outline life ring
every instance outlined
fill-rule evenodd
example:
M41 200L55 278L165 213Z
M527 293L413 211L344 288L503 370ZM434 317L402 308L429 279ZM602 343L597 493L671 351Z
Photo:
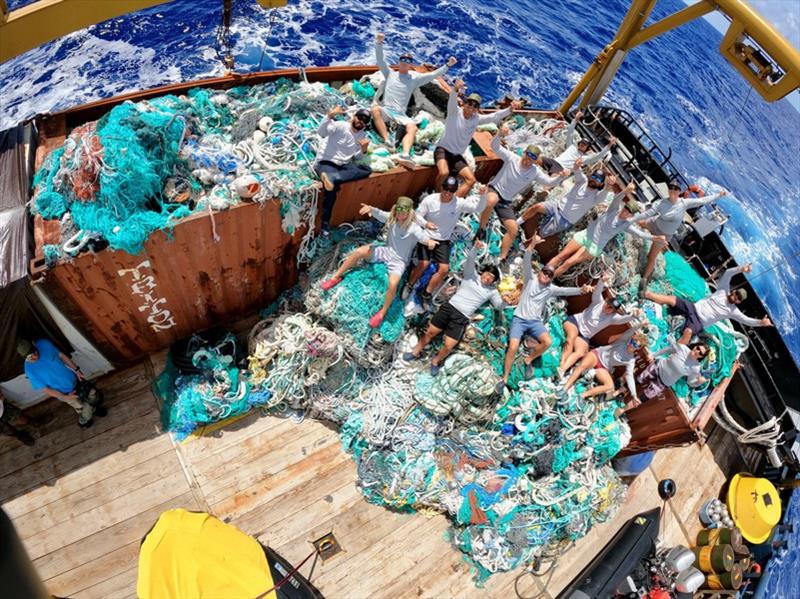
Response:
M681 197L685 198L694 197L705 197L705 192L699 185L695 184L691 184L683 193L682 191Z

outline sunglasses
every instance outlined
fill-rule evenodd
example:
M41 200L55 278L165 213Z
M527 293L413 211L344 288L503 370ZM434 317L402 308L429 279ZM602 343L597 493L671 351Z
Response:
M604 182L605 178L603 175L598 174L594 174L590 176L590 179L601 183Z
M641 346L641 344L636 340L632 338L629 340L629 344L635 349L639 349Z
M413 62L413 59L410 57L400 57L399 60L399 62L409 64Z
M554 275L554 271L552 271L547 269L543 269L539 272L541 272L541 274L547 277L552 279Z
M525 154L528 158L532 160L536 160L538 157L538 155L532 152L525 152Z
M476 109L480 108L480 104L473 100L467 100L466 103L466 105L470 106Z

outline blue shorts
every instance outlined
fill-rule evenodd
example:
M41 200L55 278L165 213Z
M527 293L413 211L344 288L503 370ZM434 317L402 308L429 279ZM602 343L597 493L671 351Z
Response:
M510 328L509 338L514 339L520 339L527 334L539 340L543 334L545 334L549 332L547 328L542 321L538 319L526 320L517 316L513 316Z
M569 229L575 226L563 216L558 206L558 202L554 200L549 200L545 202L545 211L540 220L539 225L539 234L543 237L548 237Z

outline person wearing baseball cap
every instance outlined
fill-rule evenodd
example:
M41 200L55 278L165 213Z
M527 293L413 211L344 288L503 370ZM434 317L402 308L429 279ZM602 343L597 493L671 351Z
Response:
M338 116L345 114L345 109L339 105L330 110L318 128L318 134L323 138L314 167L315 171L320 178L324 191L321 222L323 236L328 234L332 212L340 186L344 183L368 177L372 171L368 165L356 164L355 160L366 154L369 144L365 131L371 120L370 112L365 109L358 109L348 121L333 120Z
M429 73L416 72L413 68L413 58L410 52L404 52L400 55L397 70L392 70L386 62L383 54L384 34L379 32L376 36L375 53L376 61L385 79L381 101L373 104L371 112L376 130L386 145L392 147L387 123L394 123L405 128L405 133L402 138L402 151L397 161L402 165L409 167L415 165L409 156L417 131L417 126L413 119L407 116L408 105L415 89L433 81L444 74L457 62L456 58L451 56L445 65Z
M329 291L341 282L345 274L363 260L383 263L387 266L389 282L382 307L369 318L369 326L374 329L381 325L396 294L398 286L417 243L425 243L429 250L434 250L438 242L430 237L429 233L417 224L413 200L406 196L399 196L390 213L363 203L359 211L362 216L370 215L377 220L386 224L387 236L386 245L370 244L361 246L352 251L343 261L332 277L322 282L321 287L323 291Z
M602 160L605 156L609 154L612 147L617 144L617 139L612 136L600 152L589 154L591 143L588 138L581 138L576 141L575 136L575 131L577 124L583 116L583 111L578 111L574 116L566 131L566 141L567 147L560 155L555 158L556 162L564 169L571 171L577 159L582 158L583 166L590 166Z
M766 327L773 326L768 316L758 319L748 317L739 310L738 305L747 299L747 291L741 288L731 291L730 284L733 276L740 273L750 273L752 268L750 263L743 266L730 268L726 270L717 282L717 290L710 295L694 303L674 295L665 295L648 291L644 291L644 297L659 304L668 306L668 314L681 316L685 319L679 343L687 346L693 335L699 334L705 329L722 320L730 319L752 327Z
M599 257L609 242L620 233L628 233L647 240L664 240L663 236L655 235L638 227L631 218L641 210L640 202L629 196L635 192L635 184L631 181L625 190L617 194L609 206L605 213L590 222L585 230L580 231L573 236L561 252L547 263L555 269L556 278L577 264ZM542 239L534 236L533 243L540 243Z
M425 289L420 294L424 308L429 310L432 293L443 281L449 271L451 248L451 237L460 218L464 214L481 212L485 204L485 196L474 196L470 198L455 197L459 184L457 178L450 176L443 182L441 191L427 196L421 201L416 211L417 222L427 230L430 236L439 243L432 252L423 243L417 246L417 265L412 271L402 293L403 300L408 297L414 285L426 270L432 261L437 265L437 270L430 278Z
M465 197L476 182L475 176L463 155L469 147L473 136L479 125L490 123L498 123L516 110L520 109L522 105L519 101L513 101L507 108L488 114L479 114L482 99L478 94L472 93L464 99L463 105L459 106L458 98L465 90L464 80L458 80L451 88L448 100L445 130L434 151L434 158L438 173L436 185L439 190L446 176L457 175L463 181L456 195Z
M418 360L424 350L437 335L444 333L443 346L431 361L431 375L437 376L441 366L446 358L455 348L462 338L472 317L488 300L498 312L501 319L505 304L497 289L497 285L500 279L500 271L495 263L487 263L476 269L477 248L473 245L464 264L461 283L452 298L443 304L433 316L427 330L412 350L403 354L403 360L408 361Z
M503 165L495 177L489 182L486 192L486 207L480 217L478 239L482 239L493 209L505 230L502 240L499 258L501 262L506 259L519 230L519 226L517 216L512 207L512 201L518 195L525 192L535 185L542 189L550 189L560 183L569 173L563 172L556 176L549 176L542 167L542 149L534 144L528 145L520 156L504 146L503 140L509 133L508 126L502 125L492 140L491 149L503 160Z

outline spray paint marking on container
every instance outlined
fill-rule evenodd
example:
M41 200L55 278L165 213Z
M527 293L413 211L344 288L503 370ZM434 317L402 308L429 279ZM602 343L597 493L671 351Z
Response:
M145 302L137 308L141 312L148 312L147 321L151 329L155 332L165 331L177 325L170 311L166 307L167 300L163 297L158 297L156 290L157 284L152 274L141 273L142 269L151 269L150 260L145 260L133 269L118 269L118 276L123 277L130 273L132 277L131 290L134 296L138 296Z

